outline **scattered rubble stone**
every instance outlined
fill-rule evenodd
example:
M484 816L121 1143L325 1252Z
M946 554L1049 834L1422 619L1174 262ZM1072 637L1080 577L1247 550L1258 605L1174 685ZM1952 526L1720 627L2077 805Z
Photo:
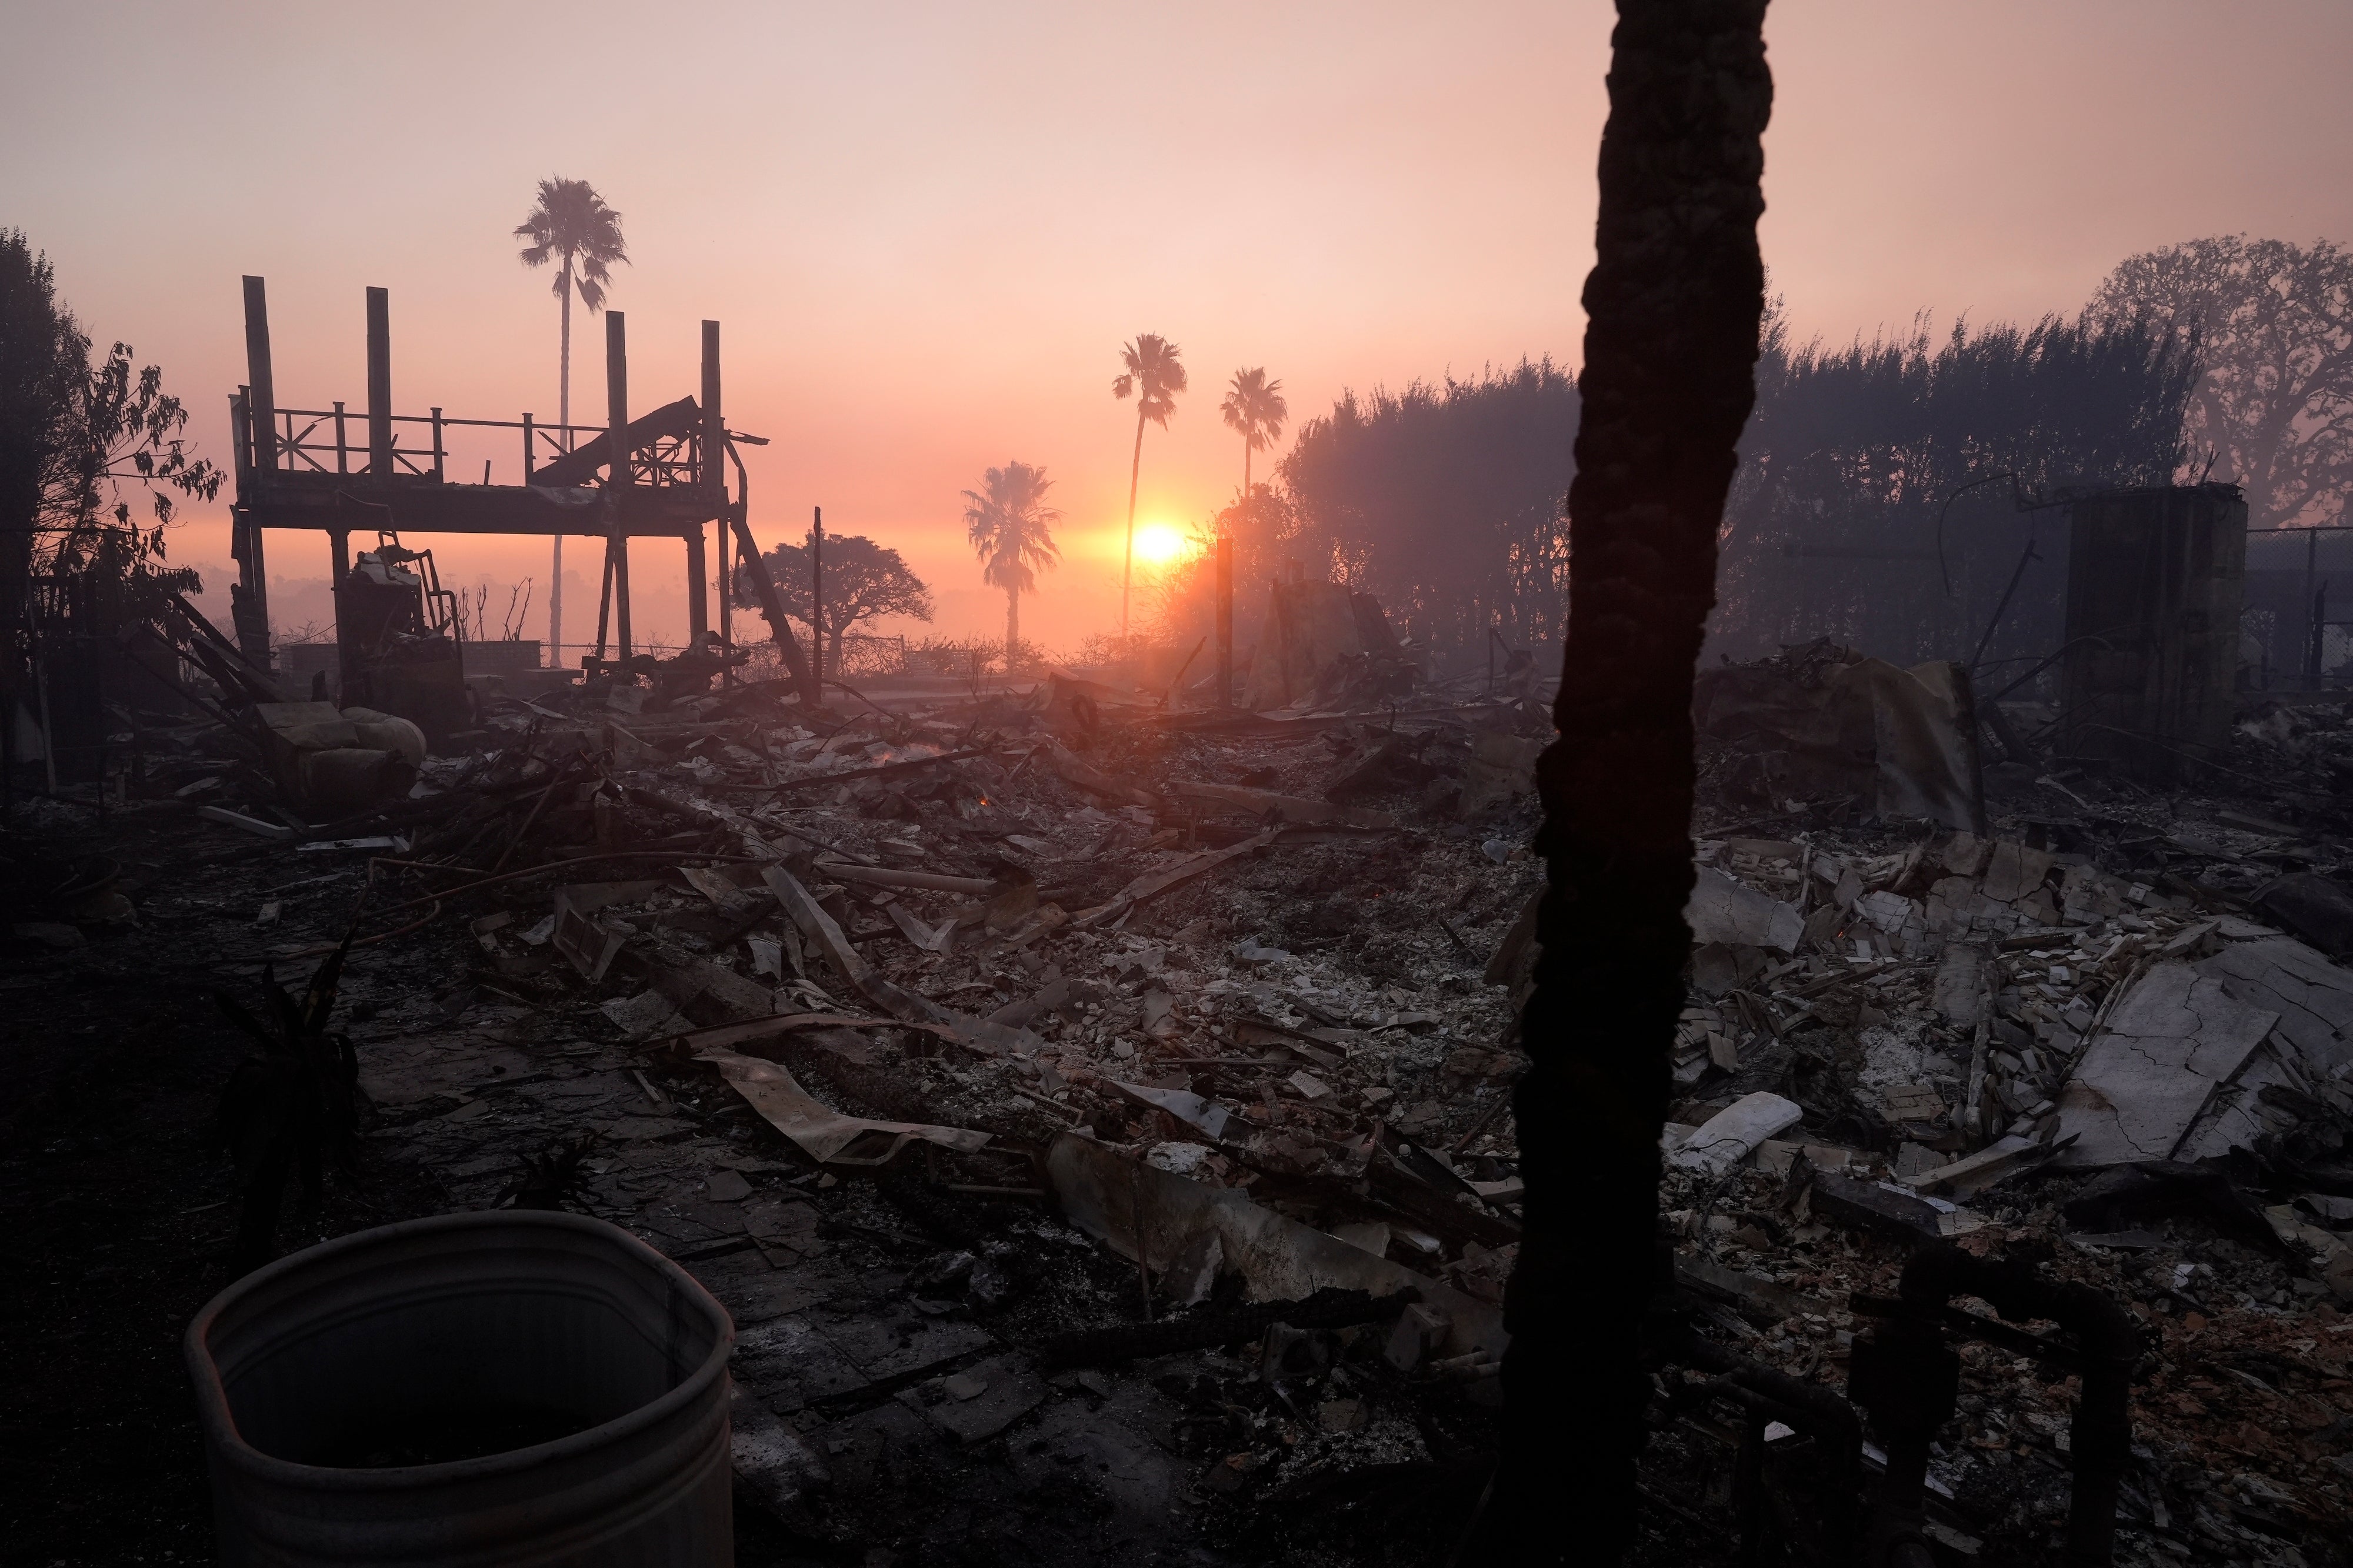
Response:
M737 1459L748 1494L809 1539L899 1551L936 1527L892 1518L891 1487L985 1450L1004 1504L1085 1475L1132 1529L1232 1548L1283 1499L1370 1496L1383 1476L1474 1502L1524 1194L1510 1099L1541 876L1529 767L1550 731L1538 707L1425 688L1356 713L1346 687L1308 686L1280 713L1226 717L1061 673L1022 693L916 681L853 713L811 713L774 687L485 699L470 752L420 758L405 795L316 823L264 767L226 768L217 727L157 739L156 797L117 816L170 846L175 874L80 879L72 908L25 910L24 961L55 966L151 929L218 944L225 963L295 976L353 931L341 994L372 1144L435 1174L448 1206L565 1205L617 1222L696 1271L739 1322ZM1704 739L1690 991L1672 1053L1678 1101L1662 1155L1662 1236L1693 1342L1835 1395L1861 1332L1853 1298L1890 1296L1912 1250L1942 1240L2108 1292L2147 1329L2123 1509L2131 1561L2327 1561L2353 1519L2353 981L2326 920L2351 868L2333 768L2353 762L2353 731L2318 709L2286 743L2259 727L2202 788L2165 796L2063 762L1963 825L1899 815L1901 752L1858 774L1771 760L1789 725L1716 723ZM1932 1453L1935 1528L1980 1555L2040 1551L2069 1460L2068 1400L1996 1344L1962 1342L1960 1411ZM1660 1502L1726 1521L1725 1430L1686 1390L1644 1464ZM1829 677L1933 719L1920 677L1831 660Z

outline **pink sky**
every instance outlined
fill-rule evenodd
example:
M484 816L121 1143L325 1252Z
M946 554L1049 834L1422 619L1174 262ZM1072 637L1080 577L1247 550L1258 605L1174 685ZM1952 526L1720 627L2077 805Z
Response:
M1215 403L1235 368L1261 364L1284 382L1296 424L1347 388L1438 378L1540 354L1577 363L1610 11L1599 4L1353 4L1328 5L745 5L57 6L19 10L0 64L0 223L26 229L95 339L127 339L189 403L204 452L226 458L226 396L243 377L238 277L268 277L280 403L363 402L363 288L391 289L398 406L495 418L555 414L556 304L508 236L546 174L590 179L622 213L633 259L613 291L630 321L633 399L643 408L694 390L697 321L724 322L731 426L775 438L752 458L757 533L797 539L818 503L830 528L897 545L936 590L943 634L1002 630L1002 605L962 542L959 492L1009 458L1044 464L1058 480L1067 563L1024 613L1025 633L1062 648L1113 625L1134 410L1108 395L1122 341L1155 331L1180 343L1194 381L1169 429L1146 435L1140 516L1182 525L1203 518L1238 485L1240 453ZM1983 320L2072 310L2125 254L2212 232L2353 239L2353 8L2337 1L2071 0L1929 6L1776 0L1767 26L1778 98L1767 148L1766 253L1800 332L1843 338L1930 310ZM546 583L543 544L414 538L436 545L445 580ZM279 618L324 617L322 540L270 536ZM638 625L675 636L684 623L680 552L638 546ZM601 418L600 326L575 314L575 418ZM226 503L188 512L174 558L226 566ZM575 582L566 613L575 639L595 605Z

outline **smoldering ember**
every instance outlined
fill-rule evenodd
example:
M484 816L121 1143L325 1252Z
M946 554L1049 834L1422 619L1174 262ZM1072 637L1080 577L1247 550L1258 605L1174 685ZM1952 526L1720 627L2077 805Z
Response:
M777 388L774 325L626 306L668 268L586 180L541 180L511 241L561 386L554 418L491 407L447 334L448 289L372 287L332 243L209 280L204 323L237 358L194 390L119 342L37 235L0 229L0 868L9 896L1 1190L15 1218L4 1558L36 1564L1716 1563L1789 1568L2353 1563L2353 253L2229 234L2127 254L2066 315L1806 342L1757 236L1769 108L1762 0L1625 0L1593 78L1600 182L1576 372L1546 359L1307 405L1311 364L1192 388L1178 336L1139 331L1075 371L1111 434L1091 458L992 463L935 486L918 438L887 487L829 501L852 437ZM1215 398L1222 500L1179 526L1155 489ZM873 500L922 492L952 549ZM218 514L227 567L195 565L186 542ZM527 544L546 582L478 564Z

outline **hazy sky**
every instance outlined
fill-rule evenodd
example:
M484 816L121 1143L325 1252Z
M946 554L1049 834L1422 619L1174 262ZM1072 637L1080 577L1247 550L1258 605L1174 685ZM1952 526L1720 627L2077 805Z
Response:
M363 288L391 289L396 405L482 417L555 414L556 303L508 237L544 174L588 178L623 215L633 264L617 274L640 408L695 390L696 321L724 322L730 425L775 438L751 458L756 532L797 538L818 502L830 528L895 543L935 585L945 632L1001 628L1002 610L962 542L959 491L1008 458L1044 464L1058 479L1067 563L1024 616L1025 633L1065 647L1113 619L1134 413L1108 395L1123 340L1157 331L1182 345L1194 390L1145 442L1142 516L1182 525L1203 518L1239 485L1240 453L1215 403L1236 367L1261 364L1286 384L1295 425L1341 392L1578 352L1611 8L1602 4L790 5L87 5L9 0L0 15L0 224L27 230L95 339L129 341L190 404L204 451L226 459L226 396L243 378L238 276L268 277L280 404L364 403ZM1841 339L1931 310L1984 320L2072 310L2125 254L2213 232L2353 239L2353 7L2341 0L1774 1L1767 29L1778 98L1767 142L1766 255L1800 333ZM322 539L270 535L279 618L324 615ZM547 578L543 545L430 539L450 580ZM638 544L638 625L675 633L684 620L676 547ZM575 418L602 418L601 327L575 312ZM180 531L176 559L227 563L226 500ZM568 632L593 617L593 575L569 591Z

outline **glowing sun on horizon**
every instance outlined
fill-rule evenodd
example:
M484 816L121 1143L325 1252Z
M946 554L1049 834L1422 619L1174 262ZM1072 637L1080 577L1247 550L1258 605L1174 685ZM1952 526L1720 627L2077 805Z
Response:
M1161 522L1139 525L1134 535L1134 548L1136 557L1145 563L1156 566L1171 563L1188 551L1188 542L1176 529Z

